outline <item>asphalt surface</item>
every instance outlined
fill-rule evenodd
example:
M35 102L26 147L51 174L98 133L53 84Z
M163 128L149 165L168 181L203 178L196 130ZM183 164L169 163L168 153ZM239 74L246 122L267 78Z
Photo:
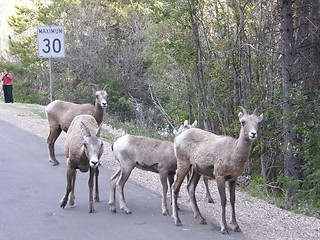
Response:
M75 195L75 205L71 208L68 204L65 209L60 209L60 200L65 193L66 181L63 149L56 145L56 153L61 165L54 167L48 162L48 157L46 140L0 120L0 240L32 240L105 239L120 240L125 239L144 240L168 240L173 239L177 240L198 239L204 240L209 239L235 239L239 240L248 238L245 234L232 232L228 235L221 235L218 220L213 224L208 218L209 225L200 225L191 212L187 207L181 206L180 216L183 226L175 227L173 220L170 216L161 216L161 196L142 187L128 181L125 187L126 203L133 213L128 215L119 210L117 201L117 213L110 212L108 204L109 190L109 179L113 173L100 167L100 202L95 204L96 213L89 214L87 210L88 198L88 173L78 172L77 177Z

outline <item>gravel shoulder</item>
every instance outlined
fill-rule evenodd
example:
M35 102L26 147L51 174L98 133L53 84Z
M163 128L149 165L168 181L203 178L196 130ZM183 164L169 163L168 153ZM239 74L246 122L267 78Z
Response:
M316 240L320 239L320 220L312 217L308 217L301 214L297 214L281 209L262 200L251 196L241 191L237 191L236 209L237 219L239 224L243 232L249 239L262 240L294 240ZM18 104L20 103L8 104L0 103L0 119L32 133L40 137L47 138L49 131L48 123L45 117L40 117L39 112L44 116L44 106L27 104ZM205 188L201 181L197 188L197 197L200 210L204 217L215 226L219 226L220 216L221 211L218 192L214 181L209 181L210 190L215 203L213 204L205 202ZM160 194L161 194L161 185L157 174L134 169L129 180ZM105 151L102 162L103 167L115 172L118 166L118 164L113 157L111 150L111 144L105 141ZM182 186L180 194L179 202L191 208L188 199L186 188ZM116 134L121 135L121 131L114 130L111 126L106 126L102 135L107 134ZM58 139L56 144L63 146L65 140L66 134L62 133ZM227 216L230 216L230 207L227 203ZM159 204L159 214L161 214L161 207Z

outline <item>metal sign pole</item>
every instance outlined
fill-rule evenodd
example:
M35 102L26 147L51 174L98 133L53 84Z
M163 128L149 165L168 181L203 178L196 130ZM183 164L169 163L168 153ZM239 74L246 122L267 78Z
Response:
M50 68L50 101L52 102L54 98L54 91L53 89L54 85L54 81L53 66L54 68L53 63L53 58L49 58Z

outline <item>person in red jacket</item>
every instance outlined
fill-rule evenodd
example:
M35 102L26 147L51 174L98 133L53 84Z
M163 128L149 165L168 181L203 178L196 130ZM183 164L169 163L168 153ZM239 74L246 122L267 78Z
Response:
M3 85L3 89L4 93L5 103L12 103L14 102L13 98L12 89L12 82L13 78L12 74L11 74L5 69L2 73L1 82L2 80Z

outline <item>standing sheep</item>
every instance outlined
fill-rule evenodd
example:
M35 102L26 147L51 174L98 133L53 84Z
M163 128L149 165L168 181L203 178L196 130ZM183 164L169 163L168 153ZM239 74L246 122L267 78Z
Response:
M119 163L119 168L115 174L110 178L110 194L109 203L111 212L116 212L115 201L115 192L118 191L120 207L123 210L128 214L132 212L126 205L124 197L124 186L130 175L132 170L136 167L143 170L159 173L162 186L162 215L168 215L167 202L168 180L170 188L174 180L174 175L177 167L177 163L172 142L149 138L142 136L125 135L117 140L113 145L112 148L115 158ZM182 131L196 126L197 122L195 121L190 127L186 121L184 129L180 128L177 134Z
M173 201L172 207L173 216L176 226L181 226L181 222L178 214L177 199L182 182L192 166L194 170L188 185L188 191L191 198L191 203L195 218L199 219L201 224L206 224L205 220L201 215L195 197L195 189L201 175L216 179L221 202L222 213L220 226L221 225L221 233L228 233L227 223L225 217L226 198L225 187L225 181L229 183L230 200L232 211L231 225L234 231L241 231L236 220L235 211L235 191L237 178L244 170L252 148L252 142L258 138L257 132L259 123L263 120L263 114L256 116L254 111L253 115L249 115L245 109L241 106L242 112L238 115L241 126L240 137L237 139L227 136L222 136L218 135L198 129L189 129L174 139L174 148L177 159L177 170L176 179L172 187Z
M209 203L214 203L214 201L210 193L209 186L209 182L208 184L209 179L208 177L202 176L203 182L205 186L206 192L206 201ZM188 120L185 120L184 124L177 130L179 131L174 130L174 135L177 136L181 134L184 131L190 128L190 126L188 124ZM189 173L187 175L187 180L189 183L190 176L192 173L193 169L191 169ZM197 123L196 119L195 122L191 125L194 127L196 127Z
M67 133L67 138L65 144L65 154L67 158L67 187L65 196L61 199L60 206L62 209L66 206L70 192L71 192L69 203L70 205L74 205L74 198L75 200L74 192L76 176L76 170L78 169L82 172L86 172L90 170L88 185L89 187L89 201L88 208L90 213L94 212L93 199L93 188L94 184L93 179L95 175L95 200L99 202L98 179L99 171L98 167L100 162L100 158L103 153L103 141L100 137L100 132L102 124L99 127L94 117L90 115L78 115L73 120Z
M49 155L49 161L55 166L59 164L58 160L56 159L54 149L54 145L57 139L60 135L62 131L67 132L70 125L75 116L82 114L92 115L96 120L99 126L103 120L104 111L107 107L107 93L105 90L107 85L101 90L96 90L95 94L96 100L95 105L89 104L75 104L75 103L58 100L53 101L45 107L45 111L49 122L50 132L47 140Z

